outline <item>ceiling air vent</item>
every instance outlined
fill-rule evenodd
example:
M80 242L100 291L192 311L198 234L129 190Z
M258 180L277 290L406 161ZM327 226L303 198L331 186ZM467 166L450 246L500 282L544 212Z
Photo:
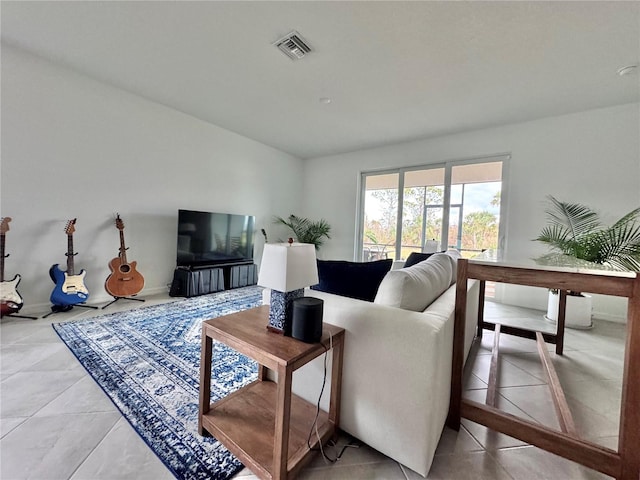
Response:
M275 42L274 45L290 58L293 60L297 60L302 58L312 50L298 32L293 31Z

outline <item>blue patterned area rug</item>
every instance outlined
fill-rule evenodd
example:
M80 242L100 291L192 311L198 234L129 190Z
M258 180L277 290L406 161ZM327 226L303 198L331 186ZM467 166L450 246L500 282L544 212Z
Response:
M178 479L227 479L243 468L242 464L214 438L200 436L197 431L201 324L204 320L255 307L261 304L261 287L242 288L194 298L76 321L52 325L58 334L143 439ZM214 344L212 392L212 401L219 399L255 379L257 374L257 365L250 359L221 344Z

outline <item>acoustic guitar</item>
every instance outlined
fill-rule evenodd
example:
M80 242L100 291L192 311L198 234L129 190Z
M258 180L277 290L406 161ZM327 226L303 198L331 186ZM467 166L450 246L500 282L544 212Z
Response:
M56 285L50 296L50 300L53 305L66 307L86 302L89 296L88 290L84 283L84 279L86 274L85 270L81 270L77 276L74 271L74 256L77 255L74 251L73 244L73 234L75 231L76 218L68 221L65 228L65 232L68 240L67 261L67 270L64 271L59 268L59 264L55 264L50 268L49 273L51 278Z
M11 222L11 217L3 217L0 222L0 310L0 316L8 315L13 313L17 313L23 306L23 301L17 290L17 286L22 278L17 273L11 281L4 281L4 269L5 258L10 255L5 254L5 235L9 230L9 222Z
M127 247L125 247L124 234L124 224L118 213L115 221L115 225L119 231L120 241L119 256L112 259L109 263L109 267L112 273L108 277L105 282L105 288L108 293L115 298L133 296L140 292L144 286L144 278L136 269L137 262L134 261L130 263L127 260L126 253Z

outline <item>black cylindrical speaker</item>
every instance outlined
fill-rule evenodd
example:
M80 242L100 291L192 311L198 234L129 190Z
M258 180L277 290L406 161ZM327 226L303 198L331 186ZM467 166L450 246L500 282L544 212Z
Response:
M315 343L320 341L322 334L323 300L312 297L301 297L292 301L292 337L307 343Z

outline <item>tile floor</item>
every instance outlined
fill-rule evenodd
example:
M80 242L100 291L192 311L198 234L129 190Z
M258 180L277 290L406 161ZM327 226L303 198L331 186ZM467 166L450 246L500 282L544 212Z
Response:
M57 336L49 324L140 307L138 302L120 301L104 311L79 308L44 319L32 320L5 317L0 324L0 477L4 480L39 479L169 479L173 477L132 428ZM596 320L592 331L567 330L564 357L552 356L579 429L585 437L611 448L616 449L625 330L623 325ZM428 479L555 479L599 479L608 477L463 419L463 425L459 433L445 428ZM511 413L549 425L558 425L539 362L535 342L501 334L500 389L499 406ZM327 465L319 454L299 476L304 479L418 479L422 477L366 446L347 449L339 462ZM471 358L471 373L465 381L466 397L484 401L493 333L486 331L482 341ZM553 329L542 317L542 312L488 303L485 318L532 324L547 330ZM146 297L148 305L173 300L165 294ZM236 478L247 480L255 478L246 468ZM338 443L338 449L353 440L344 434Z

